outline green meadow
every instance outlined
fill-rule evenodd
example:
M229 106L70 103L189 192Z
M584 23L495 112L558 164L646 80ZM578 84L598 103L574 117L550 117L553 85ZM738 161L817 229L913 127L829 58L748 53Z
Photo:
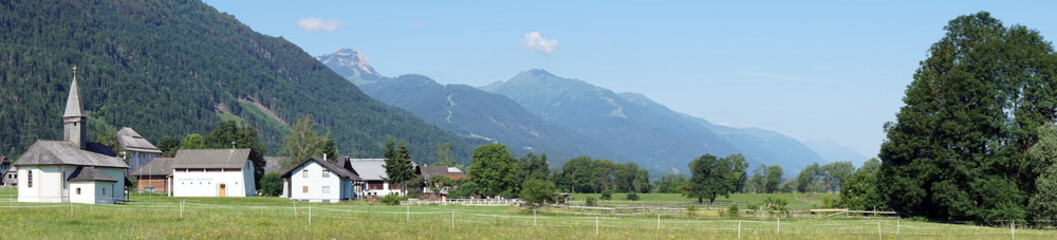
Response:
M444 206L438 205L390 206L354 201L335 204L294 202L287 199L268 197L230 198L174 198L152 195L134 195L125 204L105 205L23 203L4 201L15 197L15 190L0 190L0 209L0 231L5 239L334 239L666 239L805 239L1008 239L1052 239L1057 237L1057 231L918 222L892 218L847 218L843 217L788 219L762 218L692 218L677 216L637 216L544 214L509 206L501 207ZM680 201L676 196L663 194L642 194L642 203ZM754 196L731 195L733 201L754 201ZM606 205L620 201L600 201Z

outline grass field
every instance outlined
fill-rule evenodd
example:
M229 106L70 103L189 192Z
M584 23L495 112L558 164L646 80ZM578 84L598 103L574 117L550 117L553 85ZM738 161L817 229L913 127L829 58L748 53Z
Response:
M0 231L5 239L201 239L510 239L737 239L739 235L743 239L1005 239L1013 237L1009 228L995 228L961 225L915 222L885 218L865 219L803 219L797 220L757 219L749 220L636 217L549 215L535 215L530 211L521 211L514 207L412 206L387 206L356 202L336 204L318 204L296 203L280 198L171 198L160 196L135 196L129 203L116 205L49 204L5 202L16 194L10 190L0 190L0 210ZM1049 230L1015 229L1016 239L1055 239L1057 231ZM663 199L671 196L644 194L643 197Z

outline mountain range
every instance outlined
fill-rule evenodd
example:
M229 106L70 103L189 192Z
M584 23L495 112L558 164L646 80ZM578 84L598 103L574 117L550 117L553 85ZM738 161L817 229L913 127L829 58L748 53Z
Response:
M506 81L501 81L479 88L455 84L443 85L422 75L404 75L393 78L376 75L364 76L363 72L375 72L361 52L349 49L340 49L336 52L316 57L337 72L354 73L345 76L367 94L383 102L409 111L429 122L462 136L503 143L523 152L529 150L548 153L556 163L565 160L570 156L584 155L621 161L632 161L658 172L681 172L690 160L706 153L722 156L741 152L752 165L764 164L781 166L789 171L797 170L814 162L825 163L830 161L795 139L776 132L757 128L740 129L715 125L703 119L676 112L638 93L617 93L579 80L563 78L539 69L523 72Z
M72 74L71 68L76 65L84 107L88 116L89 138L93 140L96 131L124 126L131 127L154 143L164 136L182 137L192 133L207 133L222 120L234 120L257 129L270 154L278 152L291 124L308 114L313 115L321 134L328 130L333 133L339 153L362 157L380 157L387 136L407 142L414 160L429 163L435 158L434 150L443 143L453 142L453 156L462 161L468 160L472 150L461 137L428 123L405 111L379 102L362 93L358 88L292 43L282 38L263 35L236 20L199 1L45 1L30 0L0 2L0 98L0 155L17 156L37 139L61 139L61 117Z

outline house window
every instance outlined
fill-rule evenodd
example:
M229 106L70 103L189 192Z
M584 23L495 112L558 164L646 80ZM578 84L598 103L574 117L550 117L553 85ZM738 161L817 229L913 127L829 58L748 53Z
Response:
M330 192L330 187L328 186L323 186L322 189L322 193L325 194L329 194Z
M76 194L79 195L81 194L81 188L76 188Z
M303 173L303 178L308 178L308 171L307 169L302 171Z
M303 186L303 193L308 193L309 189L308 191L308 186Z
M325 178L329 178L330 176L330 171L328 170L323 170L322 173L322 177Z
M102 188L102 195L106 195L106 188L104 188L106 187Z
M27 186L30 188L34 187L33 186L33 179L32 170L28 170L28 182Z

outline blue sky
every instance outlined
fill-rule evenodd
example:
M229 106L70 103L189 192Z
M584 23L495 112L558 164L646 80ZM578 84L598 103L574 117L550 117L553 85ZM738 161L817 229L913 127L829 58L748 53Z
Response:
M927 58L927 48L943 36L945 23L958 16L986 10L1006 24L1020 24L1039 31L1044 36L1057 35L1057 23L1053 17L1054 2L890 1L735 1L713 2L683 1L547 1L516 2L498 1L442 1L422 2L400 1L278 1L206 0L208 4L235 17L261 33L288 39L315 57L344 47L364 51L373 67L382 75L423 74L443 83L477 86L508 79L520 72L538 67L564 77L578 79L619 92L639 92L674 110L733 127L757 127L777 131L801 140L832 140L867 156L875 156L884 137L883 123L895 120L904 91L920 61Z

